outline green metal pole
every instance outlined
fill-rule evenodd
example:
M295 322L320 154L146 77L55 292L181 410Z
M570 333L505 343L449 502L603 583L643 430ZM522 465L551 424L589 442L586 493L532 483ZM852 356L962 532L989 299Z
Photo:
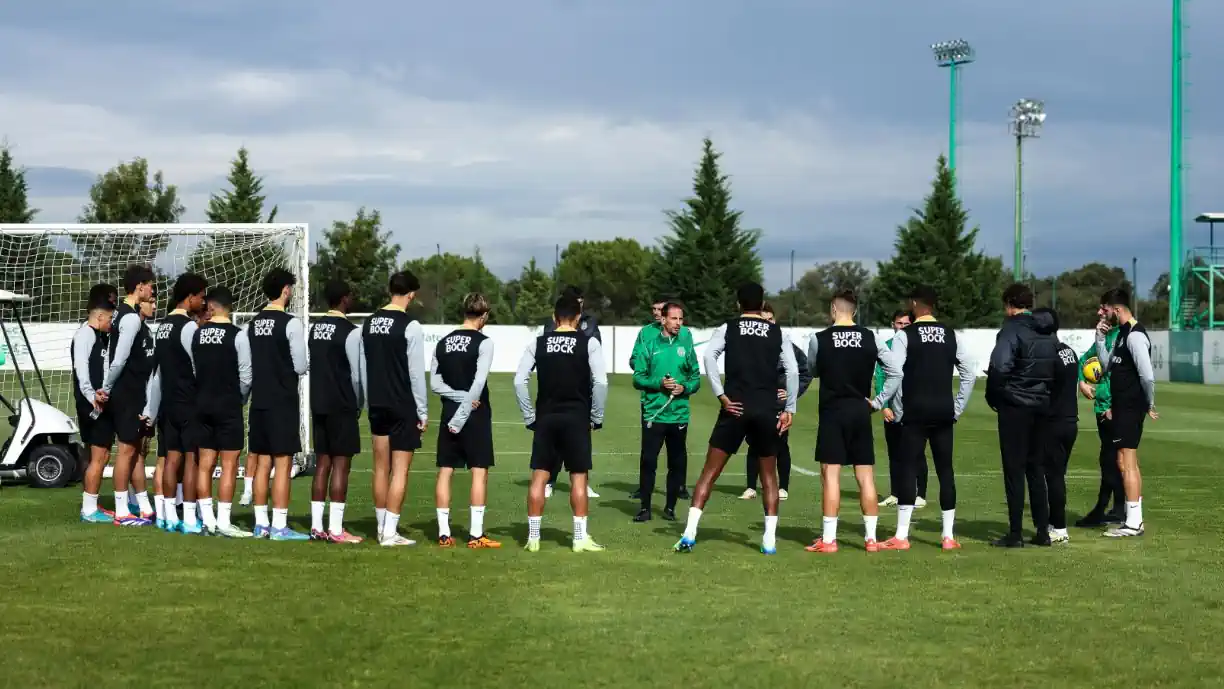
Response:
M1014 281L1018 282L1022 279L1023 263L1022 245L1023 227L1023 207L1022 176L1023 172L1022 163L1022 137L1017 134L1016 139L1015 201L1014 236L1014 254L1013 273Z
M1182 63L1183 59L1182 40L1182 0L1173 0L1172 35L1171 112L1170 135L1170 207L1169 228L1170 238L1169 307L1170 330L1182 330L1182 273L1183 251L1182 244L1183 198L1182 179L1183 175L1182 148L1183 143L1182 126L1183 109L1182 102Z
M958 63L952 62L949 67L950 81L949 138L949 145L948 166L950 171L955 173L956 165L956 127L957 107Z

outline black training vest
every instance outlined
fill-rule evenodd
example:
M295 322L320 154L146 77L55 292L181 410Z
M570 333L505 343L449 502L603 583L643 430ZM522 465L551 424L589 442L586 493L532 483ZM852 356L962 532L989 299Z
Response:
M352 381L353 373L346 349L347 338L358 327L345 316L327 315L312 322L309 340L309 352L311 364L310 395L312 413L325 414L357 411L358 407Z
M1051 385L1050 403L1046 410L1045 416L1052 420L1078 422L1078 355L1069 345L1060 342L1058 346L1058 357L1055 362L1054 379Z
M537 395L536 406L538 415L567 414L589 416L592 403L592 385L589 358L589 338L576 331L555 331L538 336L535 347L535 359L537 375Z
M299 377L294 367L286 325L295 318L283 310L265 308L256 315L247 328L251 352L253 376L250 403L252 409L264 410L296 408L299 400L298 391Z
M124 317L132 313L141 322L124 367L111 392L111 396L143 406L146 395L146 386L155 366L155 346L153 338L137 310L125 302L121 302L116 308L108 346L109 363L113 362L119 338L120 325Z
M478 366L480 345L489 338L479 331L468 329L457 329L444 337L438 343L435 350L438 372L444 382L453 389L461 391L471 390ZM480 394L480 406L472 412L472 416L491 416L487 383ZM444 419L451 419L458 410L458 403L442 397L442 411Z
M198 377L198 411L215 416L241 415L242 409L241 385L238 368L238 358L236 339L242 329L231 323L208 323L196 331L193 341L192 351L197 369L204 374Z
M903 370L902 393L903 423L949 423L955 420L954 399L950 378L957 361L957 343L955 330L935 321L916 321L902 331L906 333L906 359Z
M741 316L730 320L726 323L724 361L725 376L724 391L728 398L743 405L744 413L773 413L776 407L777 395L776 381L781 352L782 335L781 330L777 325L758 317L750 316Z
M856 407L865 412L870 411L866 401L871 395L871 389L878 352L874 331L858 325L840 326L834 325L817 333L817 362L810 362L820 380L819 405L821 410L839 406Z
M410 362L408 358L406 329L415 320L402 310L384 308L378 310L365 321L362 333L362 341L367 368L368 404L371 408L377 407L393 409L402 418L417 419L416 400L411 391L410 373L412 366L419 366L421 362Z
M161 404L163 408L194 408L197 398L196 379L191 359L181 343L182 330L187 325L194 322L189 315L172 313L159 323L155 333L156 345L156 360L161 390Z
M104 383L107 366L109 362L108 352L109 346L109 339L107 335L86 324L81 326L82 330L87 329L94 334L94 340L89 355L87 363L91 386L96 390L101 390ZM81 392L75 357L75 347L70 347L70 354L72 370L73 390L77 408L79 412L89 413L93 408L93 400L87 400Z
M1148 407L1147 397L1143 389L1136 364L1129 348L1127 340L1132 332L1141 332L1147 337L1146 330L1141 324L1135 322L1121 325L1111 353L1111 359L1108 372L1112 407L1146 411ZM1150 355L1150 339L1147 347Z

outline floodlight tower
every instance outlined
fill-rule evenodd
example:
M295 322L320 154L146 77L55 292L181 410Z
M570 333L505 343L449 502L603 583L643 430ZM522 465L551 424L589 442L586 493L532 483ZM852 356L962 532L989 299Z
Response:
M1010 130L1016 141L1015 202L1014 250L1013 279L1018 282L1022 279L1023 265L1023 163L1022 148L1024 139L1038 137L1046 116L1043 102L1031 99L1021 99L1010 110Z
M949 138L948 155L948 167L954 174L956 165L956 120L958 97L959 67L975 61L975 52L966 40L962 39L932 43L932 50L938 66L949 68L950 80Z

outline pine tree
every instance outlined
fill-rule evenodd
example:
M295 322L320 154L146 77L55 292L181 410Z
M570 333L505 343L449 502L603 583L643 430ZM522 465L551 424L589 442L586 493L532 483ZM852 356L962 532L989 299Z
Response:
M523 269L518 277L506 284L505 295L512 314L512 322L519 325L539 326L552 316L554 303L554 281L549 275L539 268L534 256Z
M368 211L362 207L350 222L337 221L323 233L323 242L317 246L317 258L310 271L313 306L317 311L327 308L323 299L324 287L329 279L347 280L353 295L352 311L357 313L372 311L384 305L388 299L387 286L391 274L395 271L400 247L390 242L390 232L382 230L380 213L376 210Z
M930 285L940 297L936 314L939 319L955 327L996 327L1002 318L1001 291L1005 283L1001 258L985 256L975 248L979 228L966 230L968 215L956 194L953 173L947 168L945 157L939 156L936 174L922 210L916 209L907 223L898 227L894 258L880 263L873 291L877 314L889 314L892 304L902 305L909 292L918 285Z
M207 212L208 222L213 223L274 223L278 208L274 206L266 218L263 218L263 210L266 198L263 194L263 179L255 175L250 163L248 150L244 147L238 150L236 158L231 162L231 170L227 180L230 188L219 193L211 195Z
M654 292L676 296L686 305L686 321L699 326L714 324L734 315L736 308L735 292L745 282L762 282L762 263L756 251L761 231L741 228L741 211L731 209L730 179L720 171L719 161L721 154L714 149L712 141L708 138L703 141L703 156L694 176L694 192L681 211L667 211L671 235L662 239L659 257L653 268L650 282Z
M24 170L15 166L11 150L8 145L0 145L0 223L17 224L32 223L39 210L30 207L28 199L28 187Z

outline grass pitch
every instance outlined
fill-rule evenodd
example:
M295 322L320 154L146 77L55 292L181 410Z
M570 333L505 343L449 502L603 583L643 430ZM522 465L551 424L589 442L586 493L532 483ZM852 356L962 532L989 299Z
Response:
M567 549L571 523L563 487L547 506L541 552L523 553L529 435L520 425L508 375L495 375L490 383L496 420L497 467L491 474L487 530L505 544L499 552L434 547L433 452L437 416L414 466L401 529L423 545L398 549L190 537L78 524L79 487L51 492L6 485L0 492L0 644L4 650L0 687L41 687L376 687L874 686L902 687L1210 686L1224 676L1217 640L1224 634L1219 498L1224 489L1224 388L1162 384L1158 392L1161 421L1148 423L1141 454L1145 476L1145 537L1118 541L1074 527L1068 547L999 551L986 544L1006 528L995 421L978 390L956 433L959 553L938 550L937 478L931 473L931 506L915 512L914 548L907 553L865 554L852 475L845 471L840 553L826 557L802 551L820 530L819 486L814 474L815 393L802 399L791 441L796 461L790 501L782 503L778 555L757 553L762 523L760 503L736 500L745 480L742 458L734 458L705 511L696 552L683 557L669 551L682 530L686 502L679 505L680 522L631 523L639 438L637 396L626 377L613 377L606 428L597 434L590 531L609 551L578 556ZM1097 438L1086 405L1068 479L1072 520L1092 505L1097 489ZM373 531L367 454L356 459L347 513L350 530L368 537ZM698 395L690 437L690 489L700 468L716 405L705 389ZM457 537L467 533L467 476L458 475L451 525ZM295 481L291 523L308 530L309 478ZM887 493L882 433L877 432L878 486ZM881 509L880 534L891 535L895 511ZM236 522L251 525L250 508L236 508Z

